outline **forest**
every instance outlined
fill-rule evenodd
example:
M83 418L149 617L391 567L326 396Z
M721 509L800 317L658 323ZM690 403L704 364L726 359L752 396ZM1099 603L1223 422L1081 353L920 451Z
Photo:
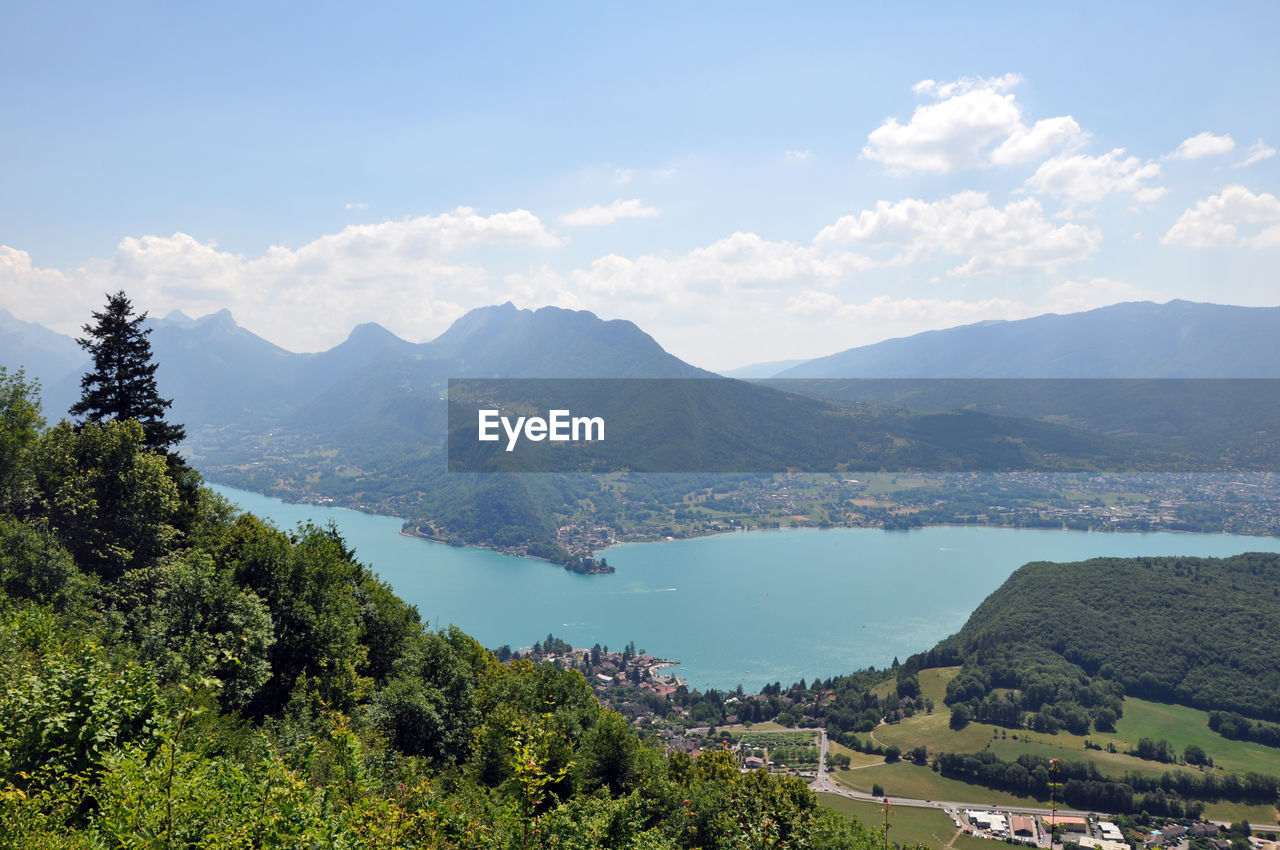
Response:
M1032 563L1022 567L980 605L959 633L903 665L910 668L963 664L960 674L948 685L946 700L953 710L962 705L969 719L1049 733L1062 728L1077 734L1113 730L1125 695L1238 714L1256 720L1280 720L1280 647L1270 638L1280 627L1280 555L1251 553L1222 559L1183 557L1100 559L1068 564ZM1237 737L1265 737L1267 727L1230 723Z
M519 660L506 664L456 628L434 629L357 559L334 528L309 525L283 530L231 509L171 449L176 426L163 420L166 404L146 383L149 353L126 300L97 315L85 347L128 345L129 370L101 369L86 376L86 390L131 375L81 408L82 420L46 426L34 387L21 372L0 372L0 719L0 844L24 847L567 847L669 848L750 846L870 848L882 839L853 820L823 808L801 780L742 772L727 752L667 755L597 701L580 672Z

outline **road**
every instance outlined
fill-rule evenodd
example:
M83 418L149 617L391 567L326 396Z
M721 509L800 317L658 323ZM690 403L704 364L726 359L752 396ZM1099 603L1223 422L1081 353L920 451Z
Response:
M829 750L829 743L825 730L814 730L820 735L820 755L817 774L808 787L817 792L831 793L854 799L876 802L883 802L886 798L891 805L949 810L966 809L1011 809L1020 813L1035 814L1048 816L1054 813L1052 809L1021 806L997 805L991 802L962 801L941 801L891 796L885 797L877 797L869 793L840 786L833 782L827 769L827 758ZM1059 807L1055 812L1060 815L1086 816L1086 812Z

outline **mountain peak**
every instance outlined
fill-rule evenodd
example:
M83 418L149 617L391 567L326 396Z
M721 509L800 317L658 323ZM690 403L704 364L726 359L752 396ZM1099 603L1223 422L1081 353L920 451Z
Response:
M214 313L211 313L192 321L194 325L221 325L238 326L229 309L224 308Z
M347 342L392 341L390 340L402 341L399 337L389 330L376 322L366 322L355 325L347 338Z
M192 318L181 310L175 308L168 313L163 317L163 321L179 324L190 324L194 322Z
M630 321L602 319L591 312L546 305L535 310L518 308L510 302L498 305L474 309L463 315L446 331L429 344L432 357L456 360L454 377L693 377L707 374L663 350L659 344Z

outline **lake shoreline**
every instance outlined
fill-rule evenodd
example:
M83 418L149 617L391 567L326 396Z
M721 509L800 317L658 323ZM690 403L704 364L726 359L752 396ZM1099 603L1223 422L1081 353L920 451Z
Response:
M1031 561L1075 562L1097 557L1168 556L1225 557L1247 551L1280 552L1280 539L1217 534L1091 533L972 525L929 526L901 535L870 528L778 528L786 534L715 534L660 541L678 546L626 541L600 553L618 571L612 581L583 580L569 570L532 569L532 562L486 548L441 545L404 531L402 519L337 508L290 504L254 493L215 485L229 500L286 530L301 522L334 523L357 557L436 629L453 623L487 647L526 646L551 634L572 646L623 646L632 641L664 659L681 659L677 674L693 688L731 690L739 683L754 693L766 683L839 675L909 656L959 630L975 608L1017 568Z
M1280 534L1236 533L1228 531L1195 531L1167 528L1139 530L1124 528L1101 528L1076 529L1063 525L1059 527L1032 527L990 522L958 523L951 522L923 523L917 527L899 528L843 524L822 524L812 522L804 524L796 524L715 529L678 536L647 536L618 539L600 548L591 550L588 556L593 558L616 547L634 544L670 543L757 532L872 530L907 533L934 528L978 528L1035 531L1057 531L1112 535L1141 534L1218 535L1226 537L1267 537L1280 540ZM527 559L562 567L563 565L544 557L529 554L520 547L502 547L485 543L461 542L402 528L399 533L405 537L458 549L474 549L512 557ZM390 514L380 513L365 504L347 504L338 499L330 499L325 502L290 502L280 497L256 491L245 491L289 505L352 510L363 514L399 520L404 527L413 524L410 520ZM612 571L576 573L582 575L611 575ZM219 482L206 482L230 489L241 489L232 485Z

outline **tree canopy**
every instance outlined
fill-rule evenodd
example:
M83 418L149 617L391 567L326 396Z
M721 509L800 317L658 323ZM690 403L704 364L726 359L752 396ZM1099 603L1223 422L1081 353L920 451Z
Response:
M70 413L86 422L96 423L108 420L137 420L144 428L146 447L167 453L185 438L185 431L182 425L167 422L163 416L173 401L160 397L155 376L158 364L153 361L148 337L152 329L142 327L148 313L135 314L131 301L122 290L108 295L105 310L92 312L94 323L81 326L86 336L76 340L93 358L92 369L81 378L82 397L70 409Z

